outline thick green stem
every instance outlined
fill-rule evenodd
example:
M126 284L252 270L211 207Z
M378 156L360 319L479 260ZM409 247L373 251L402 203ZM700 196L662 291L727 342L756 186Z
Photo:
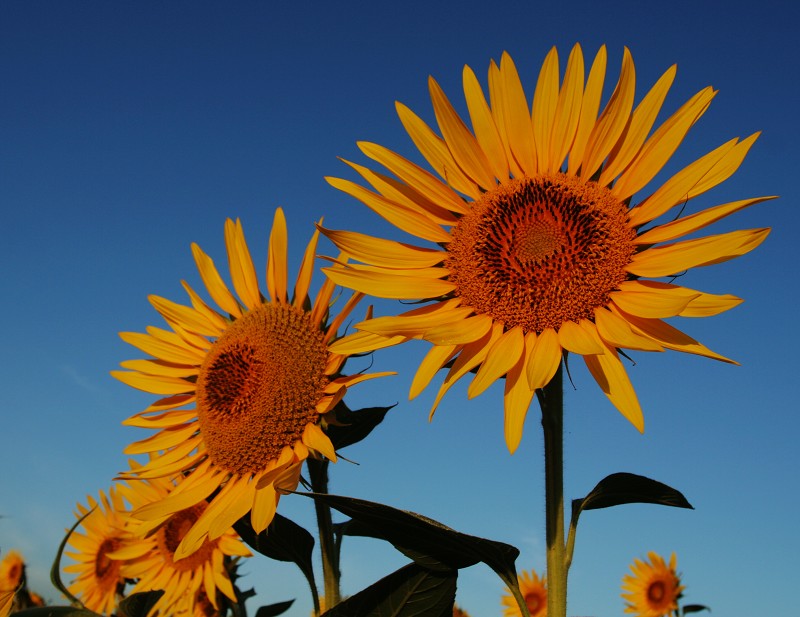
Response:
M315 499L315 506L318 528L324 580L324 596L325 608L330 609L341 601L340 590L339 550L334 537L332 518L330 508ZM312 489L316 493L328 493L328 459L317 460L309 458L307 462Z
M565 542L563 482L563 396L562 370L560 367L554 377L539 395L542 412L542 424L544 436L545 468L547 564L548 617L566 617L567 587L567 577L568 571Z

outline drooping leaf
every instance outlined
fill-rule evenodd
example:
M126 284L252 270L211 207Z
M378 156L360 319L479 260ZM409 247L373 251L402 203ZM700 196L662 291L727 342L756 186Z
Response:
M315 542L313 536L304 528L277 512L268 527L260 533L256 533L253 528L248 513L236 522L233 527L243 540L256 551L266 556L276 560L295 563L300 569L310 584L315 587L312 554Z
M130 594L119 603L118 612L119 617L146 617L152 608L165 592L162 590L156 590Z
M400 551L428 570L443 571L468 567L480 562L485 563L499 574L504 581L516 582L515 560L520 551L511 545L461 533L427 517L374 502L342 496L314 493L298 493L322 502L348 516L353 520L343 528L346 534L374 537L388 541Z
M55 588L59 590L69 600L76 605L83 606L83 603L72 594L62 582L60 574L60 562L67 543L70 536L75 530L94 510L93 507L77 520L73 526L69 529L59 545L50 573L51 582Z
M80 608L69 606L49 606L45 607L37 607L27 609L13 613L13 617L100 617L98 614L84 608Z
M260 607L256 612L255 617L275 617L284 613L291 607L295 600L286 601Z
M448 617L452 615L456 589L457 571L435 572L412 563L390 574L367 588L345 600L324 613L324 617Z
M572 500L573 516L581 511L586 510L597 509L632 503L648 503L682 508L693 509L682 493L665 484L640 475L628 473L616 473L608 476L599 482L589 494L582 499Z
M694 613L699 612L706 610L710 612L711 611L710 607L698 604L692 604L690 605L686 605L682 607L682 614L685 615L690 613Z
M392 407L372 407L352 411L341 401L335 408L335 424L329 424L326 429L327 434L336 450L339 450L362 440L368 436L376 426L382 422L386 414Z

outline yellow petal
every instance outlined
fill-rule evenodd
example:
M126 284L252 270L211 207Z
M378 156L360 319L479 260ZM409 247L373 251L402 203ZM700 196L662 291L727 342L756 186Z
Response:
M564 322L558 330L558 337L559 343L563 349L577 354L584 355L604 353L604 346L595 339L588 331L589 328L594 327L588 320L582 320L583 323L579 324L571 321Z
M379 317L357 323L355 327L360 330L383 336L395 336L399 335L411 338L420 337L429 329L437 326L461 321L467 318L472 312L471 307L456 307L449 310L443 310L420 314Z
M276 492L272 486L269 486L256 490L254 498L253 508L251 514L251 523L254 528L267 528L274 517L277 510L279 498Z
M455 354L461 348L456 345L435 346L435 344L428 352L420 364L413 378L409 393L409 399L413 399L421 393L428 385L433 377Z
M210 323L208 319L201 313L192 308L180 305L169 300L151 294L148 299L154 307L165 319L168 323L177 325L199 334L207 336L219 336L219 328L214 324Z
M642 100L632 114L628 128L623 138L609 156L608 162L602 171L598 183L602 186L608 186L627 166L631 162L642 146L654 123L666 96L674 80L677 68L675 64L666 71Z
M484 392L489 386L508 372L519 360L525 350L524 335L520 326L516 326L502 335L492 346L488 351L486 358L483 362L468 389L468 398L474 398Z
M436 298L452 292L455 288L454 284L444 280L420 276L400 275L391 271L370 271L353 266L346 268L322 268L332 283L381 298L404 299L417 299ZM448 273L443 269L443 276Z
M471 180L486 190L490 189L496 184L495 179L488 161L475 138L453 108L446 96L436 81L431 76L428 81L430 94L438 124L450 153L455 161ZM443 176L447 178L448 169Z
M641 336L633 332L628 322L617 314L601 307L595 310L595 322L598 333L603 340L615 347L648 351L663 351L662 347L654 341L647 337Z
M670 289L654 287L648 287L638 284L638 280L620 284L621 291L614 291L609 294L610 299L620 308L628 313L647 318L664 318L679 315L699 294L692 295L671 293Z
M608 103L597 121L587 143L581 175L586 178L591 177L616 145L628 122L634 99L635 87L635 71L632 58L627 47L624 49L622 65L617 85Z
M180 282L189 295L192 305L197 312L204 316L209 323L213 324L216 331L212 336L218 336L227 328L229 323L227 319L207 305L200 297L184 280Z
M462 171L445 142L418 116L406 106L397 101L396 108L399 117L406 131L421 153L439 175L453 188L475 198L480 194L480 190L474 180Z
M308 293L312 279L320 228L318 224L305 250L304 254L295 284L293 306L302 309L308 299Z
M283 303L287 302L288 277L287 268L288 242L286 222L284 214L281 208L276 208L269 242L267 268L267 289L271 299L276 302Z
M366 156L381 164L406 183L412 186L430 200L454 212L466 213L467 208L465 203L458 194L431 174L397 154L379 145L367 142L359 142L358 146Z
M559 93L556 111L550 136L549 164L546 171L553 172L559 171L573 143L579 123L584 84L584 63L582 51L580 45L576 44L571 51L567 65L563 84Z
M538 77L533 99L532 112L532 126L537 159L537 168L544 171L551 171L549 152L550 142L559 96L559 67L557 49L552 47L545 58Z
M609 347L606 354L582 356L589 370L600 387L609 399L625 418L631 422L640 432L644 432L644 421L643 414L634 389L615 349Z
M686 317L704 317L716 315L739 305L744 300L730 294L720 295L710 294L671 284L656 281L638 280L621 283L620 288L629 291L644 290L650 292L656 291L664 297L671 296L687 299L686 307L676 315ZM643 315L626 309L623 305L616 303L621 310L643 317L663 317L666 315Z
M474 73L469 67L465 66L463 70L463 84L465 97L474 133L480 148L484 153L496 178L504 180L509 178L509 169L504 147L482 89Z
M700 238L652 248L636 254L625 268L629 272L637 276L658 277L678 274L690 268L712 265L743 255L757 247L769 233L770 229L752 229L750 230L739 230L722 234Z
M306 426L303 432L302 440L304 444L320 453L332 462L337 462L337 457L332 443L329 438L318 425L309 423Z
M426 330L423 335L424 339L436 345L460 345L469 343L479 339L492 327L493 319L487 315L477 315L459 321L444 324L432 327Z
M329 346L330 352L347 356L360 353L364 353L395 345L410 340L406 337L402 336L396 336L386 337L367 332L358 332L344 337L333 342Z
M596 123L601 99L606 70L607 54L605 46L601 46L596 55L586 82L586 87L583 94L578 125L574 141L570 149L568 164L568 175L577 175L583 163L588 140Z
M178 394L194 392L196 388L195 384L187 381L185 379L160 375L148 375L137 372L121 371L111 371L111 375L120 381L130 386L143 391L155 394Z
M327 229L319 227L320 231L340 249L356 260L370 264L387 268L422 268L435 266L444 260L446 253L440 250L424 248L354 232Z
M500 66L501 88L503 92L503 118L506 126L500 128L504 132L514 158L522 171L531 176L537 172L537 163L532 124L527 100L515 65L509 54L504 52L501 58Z
M192 252L199 272L208 291L212 298L222 310L236 318L241 317L241 308L236 300L222 280L211 258L203 252L198 245L193 243L191 246Z
M657 174L679 146L690 128L702 115L708 107L716 93L711 87L707 87L694 96L658 128L642 147L638 155L614 185L611 191L621 200L625 200L642 188Z
M530 341L528 345L527 375L528 386L532 390L540 389L547 385L553 377L561 363L562 351L558 336L553 328L547 328L536 337L535 342Z
M231 219L227 219L225 225L225 237L228 256L229 268L234 287L239 297L248 309L253 310L261 304L261 299L256 272L246 243L241 222L237 219L235 224Z
M198 432L198 427L193 423L189 425L165 428L154 435L129 445L125 450L125 454L139 454L168 449L179 444L183 444L192 438Z
M490 108L493 119L503 146L510 173L514 177L520 177L525 175L515 158L512 152L507 131L507 123L505 110L507 106L505 100L507 96L504 88L502 75L500 69L492 59L488 73L488 79L490 102Z
M524 423L534 392L528 385L527 378L527 364L531 349L535 342L535 334L529 332L525 337L525 349L518 361L509 371L506 377L504 396L504 430L507 447L512 455L518 447L522 437Z
M449 242L450 234L424 215L374 193L355 183L347 180L329 177L325 179L334 187L353 196L375 212L403 231L432 242Z
M166 362L162 360L129 360L120 363L120 367L133 371L150 375L155 375L166 376L175 378L190 377L196 377L199 370L197 366L188 366L184 364L178 364Z

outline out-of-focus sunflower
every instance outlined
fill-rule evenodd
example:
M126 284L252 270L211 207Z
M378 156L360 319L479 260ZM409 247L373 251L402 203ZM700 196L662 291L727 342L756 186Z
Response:
M67 587L70 592L81 600L85 607L95 612L110 615L114 611L125 585L125 577L122 571L123 563L110 557L109 554L119 550L129 541L130 535L125 529L125 504L116 487L112 486L107 495L103 491L99 492L100 502L88 496L88 507L78 503L76 517L85 517L79 526L84 531L74 530L68 538L68 545L75 550L64 551L75 563L63 567L66 572L77 575L73 582Z
M326 279L312 303L309 295L318 236L316 231L307 247L293 291L288 289L286 224L282 210L277 209L270 237L266 278L266 299L262 294L240 221L226 220L225 231L229 268L236 297L223 281L212 260L194 243L191 250L208 293L222 311L214 310L184 281L192 306L186 306L152 295L150 301L172 330L149 327L146 334L122 333L121 338L154 358L122 362L127 371L112 372L123 383L165 397L127 420L125 424L159 430L154 436L127 447L128 454L156 453L134 476L146 479L188 473L188 477L164 500L142 507L135 513L154 528L172 516L209 499L209 503L176 549L176 558L183 558L226 533L233 523L250 511L253 528L260 533L273 519L281 489L295 489L303 462L310 456L323 456L335 462L337 454L321 425L351 385L379 374L340 375L347 354L328 352L328 344L363 294L355 293L332 320L328 320L334 284Z
M217 589L233 602L237 600L227 567L229 557L251 556L250 552L231 529L213 540L205 540L197 550L187 557L176 561L175 552L182 539L207 508L207 502L202 502L173 514L150 534L146 536L141 532L147 527L136 518L130 517L128 530L136 539L110 556L128 563L125 570L126 577L138 580L131 593L160 590L165 592L153 607L151 612L163 615L205 613L207 608L203 602L209 602L214 612L219 610ZM119 489L134 510L165 499L176 485L171 479L155 478L148 480L133 480L120 484ZM141 466L132 460L131 467L135 472ZM199 595L201 606L195 606Z
M25 564L21 554L15 550L9 550L0 562L0 591L14 591L24 582Z
M439 177L384 147L361 141L362 153L387 169L393 176L348 163L374 190L345 179L328 178L331 185L355 197L403 231L438 247L421 247L343 230L322 230L343 251L360 263L334 265L324 270L335 283L378 297L431 302L410 312L357 323L359 332L337 341L330 349L342 353L366 352L417 338L433 343L411 385L411 398L425 388L439 368L450 367L430 412L457 380L476 371L467 391L472 399L505 375L505 436L510 451L516 450L532 395L552 379L566 351L582 356L595 380L619 411L640 431L645 427L640 405L620 358L620 349L651 351L676 350L731 362L662 320L676 316L705 318L740 304L736 296L711 294L655 279L677 275L689 269L719 263L751 251L766 238L769 229L749 229L690 239L682 238L767 197L739 200L683 216L685 203L724 181L736 171L758 135L727 141L658 185L646 189L717 94L710 86L700 91L651 132L677 69L671 66L634 107L635 73L630 52L625 48L619 81L599 116L607 56L604 46L597 54L586 77L582 48L573 47L561 82L557 51L552 49L543 63L530 106L510 55L489 66L487 98L472 69L465 67L462 79L471 128L461 119L434 78L428 79L434 114L441 136L406 106L397 103L399 117L412 140ZM654 222L667 214L668 222Z
M518 574L518 582L521 592L526 604L531 617L546 617L547 613L547 590L545 577L540 578L534 569L529 572L525 571ZM502 596L502 603L504 607L504 617L521 617L522 614L516 600L509 590Z
M647 554L650 562L635 559L631 567L632 575L625 575L623 579L622 588L625 592L621 594L626 603L625 613L633 613L637 617L662 617L678 609L678 601L684 589L679 576L676 571L676 557L673 552L668 565L657 553L651 551Z
M453 617L470 617L468 613L457 605L458 604L454 604L453 609Z

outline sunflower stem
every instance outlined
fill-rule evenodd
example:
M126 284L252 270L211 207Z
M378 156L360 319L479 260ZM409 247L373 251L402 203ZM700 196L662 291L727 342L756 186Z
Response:
M542 424L544 436L545 468L547 568L547 579L548 617L566 617L567 589L567 577L568 571L565 541L563 479L563 386L562 369L560 366L554 377L538 395L542 410Z
M314 499L319 535L324 583L324 596L325 608L330 609L341 601L340 589L339 548L335 540L330 507ZM328 467L329 461L325 459L316 459L308 458L307 463L309 471L309 476L313 492L328 494ZM318 614L320 607L315 607Z

